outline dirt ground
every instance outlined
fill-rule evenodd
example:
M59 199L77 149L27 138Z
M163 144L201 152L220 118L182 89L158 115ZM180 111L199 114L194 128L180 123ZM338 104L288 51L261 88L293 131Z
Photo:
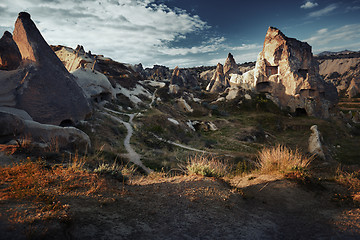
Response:
M358 208L352 208L332 199L334 192L338 192L337 185L331 182L308 186L299 184L276 176L257 176L236 177L228 182L199 176L155 177L145 177L133 179L126 185L119 183L119 193L111 197L101 198L88 198L84 197L64 199L70 205L69 212L70 219L60 221L56 219L45 222L35 222L31 224L11 224L2 219L0 223L1 239L158 239L360 239L360 212Z

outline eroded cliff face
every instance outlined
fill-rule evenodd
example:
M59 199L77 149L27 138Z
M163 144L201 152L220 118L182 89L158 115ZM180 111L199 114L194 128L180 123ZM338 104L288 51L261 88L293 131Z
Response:
M70 74L59 59L46 42L30 17L29 13L21 12L16 20L13 37L13 43L19 48L13 52L21 57L21 66L14 71L0 71L0 83L7 86L5 94L11 97L11 101L0 101L1 106L14 107L24 110L37 122L58 125L65 121L75 122L83 119L91 113L91 108L82 90L75 82L75 77ZM18 63L15 60L13 66L10 70L14 69ZM7 38L12 37L8 34Z
M258 92L269 93L273 101L282 108L288 108L293 112L305 110L308 115L324 118L329 118L329 111L337 102L337 92L335 87L330 83L326 83L319 74L319 69L317 61L313 58L311 46L304 42L299 41L293 38L288 38L279 30L269 26L265 39L262 52L258 56L254 73L254 87Z

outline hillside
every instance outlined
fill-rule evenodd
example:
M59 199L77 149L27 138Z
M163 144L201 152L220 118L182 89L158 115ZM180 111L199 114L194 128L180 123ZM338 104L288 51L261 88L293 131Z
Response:
M173 68L156 65L152 68L121 63L101 55L93 54L79 44L75 49L65 46L49 46L27 13L20 13L13 34L5 33L0 43L13 51L1 53L0 82L4 86L0 94L0 239L358 239L360 235L360 164L360 116L356 94L346 100L339 88L349 76L356 91L359 67L358 58L314 58L309 44L286 36L277 28L269 27L264 40L264 46L256 62L238 64L231 53L215 67Z

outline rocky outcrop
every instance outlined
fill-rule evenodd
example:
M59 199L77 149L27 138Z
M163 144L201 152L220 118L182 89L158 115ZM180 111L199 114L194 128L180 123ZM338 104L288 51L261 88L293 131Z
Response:
M239 69L232 54L230 53L229 53L227 58L223 67L223 72L226 78L230 79L230 74L237 74L239 73Z
M69 72L73 72L78 69L80 68L84 68L94 70L98 69L97 68L97 60L96 62L97 56L91 54L91 52L85 52L84 47L80 45L79 44L75 50L69 47L61 46L56 46L52 48L59 48L59 49L55 51L55 52L57 56L62 62L66 68Z
M317 156L321 158L325 159L325 155L322 146L322 142L321 135L318 129L317 125L313 125L310 129L312 132L309 138L309 144L308 149L309 153Z
M338 100L336 88L332 84L324 82L319 74L318 63L313 57L312 53L311 46L304 42L299 41L295 39L286 37L281 31L273 27L269 27L265 39L262 52L259 54L254 72L254 86L258 92L268 93L276 104L282 108L288 108L293 112L305 110L308 115L324 118L329 118L329 110L334 107Z
M76 77L77 83L83 90L88 99L91 99L96 102L99 103L105 100L109 101L115 96L114 90L112 86L107 77L103 74L97 71L86 68L80 68L71 73Z
M193 88L197 86L197 80L189 71L185 69L181 69L176 66L174 70L173 71L170 81L170 85L176 85L182 88Z
M223 66L222 64L218 63L216 70L211 80L206 89L206 90L211 92L214 93L218 93L223 92L227 87L231 87L230 86L229 80L225 77L224 73Z
M11 33L7 31L5 31L3 36L0 40L0 70L8 70L8 71L17 69L19 66L21 62L21 55L19 50L17 46L12 37Z
M51 125L43 124L30 120L21 118L17 115L13 114L8 111L4 111L0 110L0 123L2 127L0 129L0 143L2 144L7 143L12 140L16 140L18 142L22 142L26 141L26 144L32 147L39 147L46 150L58 150L56 151L67 150L83 152L88 151L91 147L90 137L80 130L73 127L62 127Z
M30 18L30 14L22 12L16 21L14 31L13 38L21 54L24 67L10 76L0 77L1 84L7 81L17 85L12 91L16 96L16 108L22 109L29 113L32 118L36 121L49 124L60 125L62 121L70 121L75 122L83 119L91 113L91 108L81 88L76 84L75 79L66 69L62 63L46 42L32 20Z
M170 79L172 74L171 73L170 69L168 67L159 65L154 65L153 68L146 68L145 70L147 78L153 80L159 81L160 80L165 80Z

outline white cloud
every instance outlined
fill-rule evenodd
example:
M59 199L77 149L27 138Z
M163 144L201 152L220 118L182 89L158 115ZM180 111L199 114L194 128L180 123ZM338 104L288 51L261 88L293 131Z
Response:
M103 54L119 61L133 63L142 62L146 65L152 64L160 51L174 41L180 39L184 39L189 34L203 31L210 27L198 16L192 15L181 9L171 9L155 0L84 0L80 1L68 0L16 0L2 0L1 6L5 8L6 14L0 14L0 22L11 30L19 11L28 11L42 34L49 44L60 44L74 47L78 44L84 45L85 49L98 54ZM194 48L189 52L205 52L211 50L203 47L199 49ZM169 56L177 51L170 48Z
M313 48L315 52L338 49L343 49L351 47L360 47L359 38L360 40L360 24L352 24L348 25L345 25L341 27L334 29L330 30L325 28L317 31L314 35L309 38L304 40L310 44Z
M318 6L318 3L314 2L314 3L310 1L307 1L306 3L300 6L300 8L306 9L310 9L315 7Z
M260 49L263 47L257 44L242 44L242 45L234 47L229 47L230 50L235 51L247 50Z
M332 4L320 10L309 13L308 17L320 17L326 15L331 12L338 8L338 5L336 4Z
M177 47L173 48L164 46L158 50L160 53L172 56L182 56L190 54L194 54L205 53L214 52L218 50L224 46L222 43L226 40L224 37L220 37L216 38L212 38L208 41L204 42L199 46L194 46L190 48L188 47L181 47L183 48Z

